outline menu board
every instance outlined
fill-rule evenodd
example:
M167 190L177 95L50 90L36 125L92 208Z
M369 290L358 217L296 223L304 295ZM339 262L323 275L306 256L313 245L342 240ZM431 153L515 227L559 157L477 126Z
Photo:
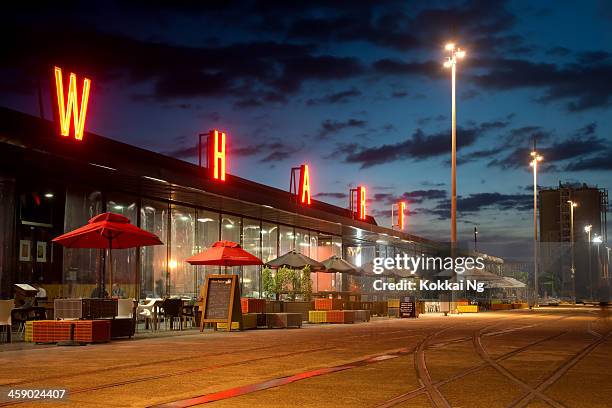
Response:
M240 330L242 329L242 313L240 303L240 290L237 275L209 275L202 290L202 302L203 308L201 318L201 331L203 331L205 323L213 323L216 329L216 323L226 323L229 331L231 328L231 322L238 322Z
M229 309L232 291L232 279L219 279L211 278L208 283L208 291L206 299L205 314L205 319L217 319L226 320L228 319Z
M405 318L416 317L415 309L415 305L414 302L410 301L401 301L400 304L400 316L401 318Z

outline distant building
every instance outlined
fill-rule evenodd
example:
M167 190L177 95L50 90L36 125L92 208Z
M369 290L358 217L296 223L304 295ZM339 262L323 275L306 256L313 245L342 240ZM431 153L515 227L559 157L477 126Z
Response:
M544 189L539 192L540 226L540 267L539 280L540 294L571 298L575 295L577 300L607 300L609 296L609 279L608 270L609 262L607 246L607 226L608 192L604 189L583 184L560 183L557 188ZM571 235L571 213L569 200L576 203L573 213L573 251ZM572 277L572 251L574 256L575 283ZM584 229L590 226L590 234ZM590 235L591 243L587 242Z

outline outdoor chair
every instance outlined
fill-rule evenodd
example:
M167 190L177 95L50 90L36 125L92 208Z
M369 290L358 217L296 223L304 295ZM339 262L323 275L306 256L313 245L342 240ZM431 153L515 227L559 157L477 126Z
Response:
M187 305L183 305L182 311L185 322L190 321L191 323L191 327L196 327L197 325L196 319L197 305L193 305L191 306Z
M183 303L182 299L165 299L162 304L166 325L167 326L169 321L170 330L174 329L174 322L178 317L179 323L179 329L182 330L183 328L183 321L184 317L183 312Z
M155 312L154 307L155 309L155 303L160 299L147 299L145 304L139 304L137 308L137 316L143 318L145 322L145 329L149 328L149 324L153 325L154 316Z
M11 343L12 320L11 315L14 308L14 300L0 300L0 327L3 327L6 331L6 342Z

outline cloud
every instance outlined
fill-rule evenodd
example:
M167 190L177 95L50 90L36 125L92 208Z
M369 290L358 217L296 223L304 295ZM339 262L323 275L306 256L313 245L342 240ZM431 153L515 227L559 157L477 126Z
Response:
M264 163L271 161L280 161L291 157L301 149L301 148L278 141L274 141L266 143L260 143L253 145L241 145L237 148L235 144L230 144L228 154L235 156L243 157L256 156L264 156L258 161ZM190 159L198 156L197 144L193 146L186 146L177 148L173 150L164 151L163 154L172 157L182 159Z
M345 121L333 121L329 119L324 121L321 125L321 127L318 135L321 139L329 136L340 132L347 129L364 128L368 122L364 120L351 118Z
M572 161L565 166L565 170L570 171L612 171L612 148L609 148L602 153L597 154L589 158L576 160Z
M609 73L612 69L612 63L609 52L600 52L582 53L574 62L564 65L559 65L552 63L544 63L518 59L504 58L476 59L473 63L478 69L486 72L474 74L468 74L469 80L484 90L507 90L523 88L530 88L541 89L544 93L538 100L543 103L554 102L564 102L567 110L571 112L577 112L595 108L604 108L612 105L612 83L609 79Z
M412 136L401 142L393 144L386 144L381 146L356 148L353 152L346 155L344 160L348 163L356 163L361 165L361 169L395 161L408 159L417 160L423 160L448 154L450 153L450 131L441 132L430 134L426 134L421 129L417 129ZM466 128L460 128L456 131L462 136L458 139L457 149L459 150L471 145L483 134L489 131L506 127L509 123L502 121L492 121Z
M533 195L529 194L519 194L489 193L474 193L467 196L457 196L457 211L462 214L474 214L484 210L488 210L492 209L500 211L507 211L511 210L520 211L527 211L532 209L533 201ZM450 198L440 201L434 208L430 209L424 208L419 210L420 212L437 216L441 220L450 218L451 202Z
M348 198L348 194L346 193L332 192L319 192L321 193L314 194L313 198L314 197L318 199L330 198L339 200Z
M544 165L549 165L573 159L574 163L567 166L567 170L576 169L587 166L586 161L579 165L578 162L594 155L598 152L607 148L610 142L596 135L596 123L591 123L576 130L568 137L564 139L557 139L551 144L538 144L537 149L544 158ZM529 155L532 149L532 146L528 137L522 139L517 139L511 135L506 141L505 145L491 151L492 155L495 154L495 150L502 152L511 149L509 153L496 158L487 163L489 167L499 167L503 169L508 169L519 168L527 166L530 160ZM543 140L550 140L552 132L543 131L541 128L535 127L533 131L536 134L544 135Z
M362 95L361 91L353 88L348 90L343 91L329 94L323 96L319 98L315 98L309 99L306 102L307 105L312 106L324 104L336 104L347 103L351 99Z
M12 83L39 75L40 67L58 65L69 71L78 72L93 79L94 86L103 86L112 81L133 84L148 83L150 91L139 97L166 101L183 98L231 96L239 100L236 107L253 107L268 102L284 102L288 96L299 91L305 81L325 81L346 79L360 75L365 71L362 63L355 57L341 57L316 53L313 45L280 43L269 41L238 42L230 45L215 45L189 46L155 40L143 40L95 29L94 25L63 24L59 21L40 22L32 19L19 24L5 24L0 28L0 32L6 43L13 45L4 49L0 59L3 73L11 70L14 74ZM9 83L1 82L0 90L11 91ZM23 90L31 92L33 84Z

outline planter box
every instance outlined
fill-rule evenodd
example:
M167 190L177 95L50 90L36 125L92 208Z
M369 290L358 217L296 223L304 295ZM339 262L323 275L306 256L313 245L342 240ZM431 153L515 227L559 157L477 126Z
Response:
M289 313L302 313L302 321L309 321L309 311L314 308L314 301L294 301L292 302L285 302L283 306L284 312Z
M340 299L318 298L316 299L315 300L315 310L342 310L343 308L343 301Z
M389 299L388 298L387 303L388 308L399 308L400 306L400 299Z
M246 298L241 298L241 308L243 314L252 313L266 313L266 299Z
M265 313L279 313L283 312L283 303L285 302L274 300L267 300L266 303Z
M513 303L512 306L513 309L524 309L528 308L528 303Z
M497 304L493 303L491 305L491 310L508 310L512 309L512 305L510 304L505 304L501 303Z
M309 311L309 316L308 321L311 323L326 323L327 321L327 312L325 311L318 311L313 310Z
M302 324L302 315L299 313L266 313L267 327L270 328L281 328L296 327L300 328Z
M91 343L100 342L106 342L110 341L111 328L109 320L76 320L72 321L66 320L58 321L32 321L32 341L39 343L52 343L61 341L70 340L70 335L71 325L75 326L74 335L74 341Z
M369 322L370 320L370 311L368 310L356 310L354 311L355 315L355 322Z
M334 310L326 311L327 315L327 323L355 323L355 311Z
M458 305L457 308L458 313L477 313L478 311L478 306L476 305Z

